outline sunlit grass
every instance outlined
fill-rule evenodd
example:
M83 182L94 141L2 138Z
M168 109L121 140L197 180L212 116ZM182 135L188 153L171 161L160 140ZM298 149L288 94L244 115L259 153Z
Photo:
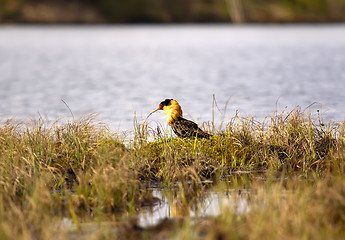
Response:
M265 122L261 123L255 121L251 118L234 117L222 132L208 139L189 139L167 138L152 142L144 141L136 149L137 157L131 160L136 162L140 174L146 179L167 180L176 179L176 175L192 167L201 180L228 174L235 170L266 170L293 174L297 173L306 176L311 173L320 175L330 172L340 174L344 174L344 159L343 155L344 133L344 125L340 123L330 123L326 124L312 120L310 116L302 113L298 108L285 115L281 114L266 118Z
M134 217L142 205L153 205L156 200L146 186L152 181L171 190L174 197L168 199L177 204L176 216L189 216L185 213L192 206L197 206L209 189L221 186L226 178L235 171L264 171L267 179L272 177L284 180L276 182L254 183L252 187L256 192L250 211L240 216L224 206L224 213L219 216L205 220L212 228L205 230L201 225L196 226L186 218L176 226L180 230L174 235L169 232L168 237L181 236L199 237L203 236L209 239L219 236L230 236L235 229L238 238L261 238L266 228L268 238L277 238L281 235L301 238L305 227L307 238L313 238L318 232L322 237L333 228L335 238L344 233L344 174L344 123L323 123L321 119L312 119L311 116L296 109L291 112L270 116L262 124L249 117L243 118L236 115L231 121L221 124L225 127L221 130L214 129L215 135L209 139L180 139L166 135L164 131L149 128L147 122L141 123L134 121L134 136L129 139L121 138L119 133L114 133L91 116L72 122L58 122L50 124L41 119L22 123L11 120L2 123L0 127L0 239L65 239L70 233L81 234L83 228L82 219L87 216L97 222L102 222L103 216L124 212ZM153 228L145 229L136 228L135 221L122 228L132 230L141 237L158 230ZM109 238L113 235L102 228L95 236ZM297 180L285 181L285 177L308 180L299 185ZM71 219L73 227L67 226L62 222L64 218ZM273 230L283 224L278 235Z

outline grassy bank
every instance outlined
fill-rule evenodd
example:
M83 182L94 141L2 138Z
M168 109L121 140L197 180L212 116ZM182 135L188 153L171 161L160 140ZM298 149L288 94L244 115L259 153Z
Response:
M203 237L211 239L216 236L258 239L267 229L269 239L277 238L278 234L294 237L314 236L313 226L321 228L317 232L324 236L333 229L335 238L344 234L344 219L345 194L344 190L344 123L323 123L321 119L315 119L297 110L268 117L262 124L251 118L234 117L223 130L214 129L215 135L209 139L178 139L164 136L160 131L149 129L146 124L137 124L134 135L128 139L124 139L90 117L73 122L49 124L42 120L20 123L10 120L2 123L0 127L0 239L42 239L59 238L64 239L83 232L83 219L90 218L92 222L101 224L91 234L98 238L114 235L113 228L135 234L128 237L143 237L157 233L166 234L170 237ZM194 200L199 199L211 189L220 188L227 176L238 170L255 171L264 171L267 179L274 177L282 180L277 182L266 181L252 184L256 192L254 202L251 210L241 215L224 207L224 213L217 217L197 220L202 221L213 227L205 229L190 218L175 219L168 223L168 232L163 225L146 229L139 228L135 222L129 221L127 216L135 217L142 206L150 206L158 201L147 186L153 183L158 183L168 189L178 186L176 193L180 198L183 206L189 206ZM63 224L64 218L71 219L73 226L72 230ZM104 226L103 222L109 214L114 216L109 224ZM275 229L283 225L285 226L276 234ZM286 176L292 181L285 181ZM175 227L179 230L171 232ZM305 234L304 228L309 229Z
M198 178L205 179L226 175L235 170L267 170L284 174L296 173L306 176L312 173L322 176L327 173L344 174L344 124L323 123L321 119L314 119L297 109L290 112L266 118L264 122L260 123L251 118L234 117L226 126L225 130L216 133L209 139L187 139L156 137L157 141L147 143L144 141L134 147L137 153L134 164L139 171L139 175L146 179L168 180L175 179L177 175L187 169L195 172Z
M198 23L213 22L256 23L319 22L344 22L345 3L341 0L297 0L293 1L283 0L171 0L162 1L160 0L120 0L116 1L108 0L98 0L94 1L86 0L71 0L67 1L47 0L29 0L25 1L19 0L0 0L0 22L39 23Z

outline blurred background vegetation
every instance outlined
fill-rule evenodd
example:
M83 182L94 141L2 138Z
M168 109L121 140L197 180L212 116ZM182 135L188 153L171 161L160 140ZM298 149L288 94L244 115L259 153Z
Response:
M301 22L345 22L345 0L0 0L0 22L3 23L194 23L199 22L203 23L218 22L249 23L270 23Z

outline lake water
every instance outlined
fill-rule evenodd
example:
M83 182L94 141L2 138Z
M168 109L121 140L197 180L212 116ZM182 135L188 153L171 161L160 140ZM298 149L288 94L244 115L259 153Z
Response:
M134 111L139 119L144 118L166 98L175 98L182 105L185 117L199 122L212 120L212 95L215 94L219 108L223 109L228 100L226 119L230 118L239 110L241 114L253 116L259 120L271 114L276 110L292 109L299 105L302 110L315 102L319 102L307 110L314 114L318 108L326 120L345 121L345 25L254 25L250 26L214 25L183 25L91 26L4 26L0 26L0 119L13 118L25 119L40 115L53 119L70 116L69 110L61 100L65 101L76 116L87 113L99 113L98 118L117 129L129 130L133 128ZM150 117L152 127L165 122L164 114L156 113ZM219 120L222 114L217 109L215 118Z

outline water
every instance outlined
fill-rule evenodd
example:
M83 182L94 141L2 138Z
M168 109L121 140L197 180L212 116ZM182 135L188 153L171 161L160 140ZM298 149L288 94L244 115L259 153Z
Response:
M133 124L134 112L139 119L144 117L158 106L159 102L167 98L177 99L183 107L185 117L199 122L212 120L212 95L215 94L219 106L222 110L228 100L225 119L230 119L238 110L244 115L249 115L261 119L277 110L290 109L301 106L302 110L314 102L320 103L308 109L315 115L318 108L326 120L344 121L345 114L345 25L273 25L269 26L193 25L160 25L154 26L141 25L137 26L0 26L0 119L13 118L26 119L39 114L53 120L70 116L69 110L61 100L65 101L76 116L87 113L95 112L99 114L99 119L118 129L131 131ZM152 127L165 122L164 114L156 113L150 117ZM216 110L216 118L219 122L222 114Z
M230 194L225 192L208 192L203 199L196 199L196 206L186 208L182 201L176 197L172 200L165 199L163 195L164 195L162 190L157 189L153 191L153 195L161 200L161 203L147 209L143 209L139 215L138 213L138 224L143 227L155 225L159 223L163 219L179 217L186 217L186 216L194 218L220 215L225 210L230 210L239 214L242 214L250 210L250 204L248 199L253 192L246 190L240 192L233 190Z

